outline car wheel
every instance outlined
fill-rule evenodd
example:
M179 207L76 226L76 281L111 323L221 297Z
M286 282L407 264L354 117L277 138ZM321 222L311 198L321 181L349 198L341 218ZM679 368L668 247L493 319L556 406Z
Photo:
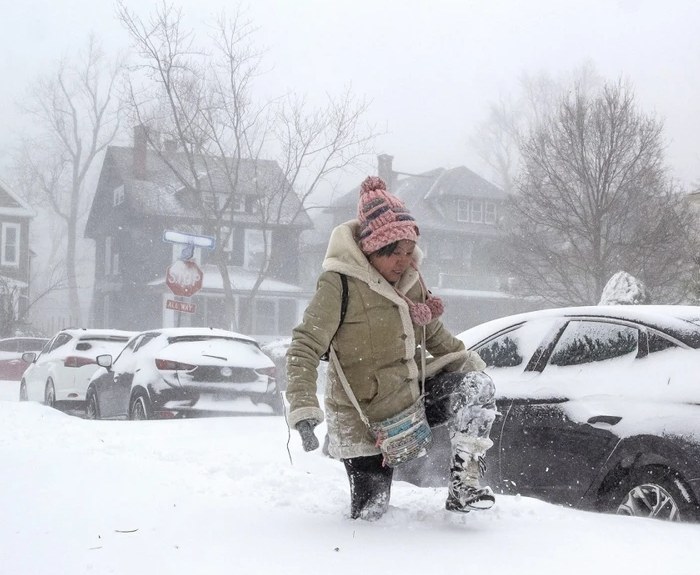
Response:
M89 389L87 395L86 402L85 415L86 419L95 420L100 419L98 404L97 400L96 393L93 389Z
M26 383L23 379L20 384L19 397L19 401L28 401L28 395Z
M132 398L129 410L129 419L134 420L147 420L152 418L152 414L150 402L146 396L142 393Z
M55 389L53 381L49 378L47 381L45 388L45 393L44 404L50 407L55 407L56 398Z
M662 467L648 467L634 470L630 474L618 487L613 498L613 510L620 515L653 518L671 521L689 520L697 516L697 506L690 498L688 490L679 477L671 471Z

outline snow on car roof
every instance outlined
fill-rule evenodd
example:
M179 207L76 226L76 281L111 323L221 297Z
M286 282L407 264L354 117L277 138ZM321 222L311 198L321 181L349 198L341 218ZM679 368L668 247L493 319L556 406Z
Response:
M700 329L700 306L662 305L607 305L603 306L584 306L552 308L527 312L503 317L486 322L465 330L458 335L467 345L474 344L481 339L517 323L539 319L574 316L604 317L639 322L650 326L675 328L677 330Z
M69 328L60 331L82 340L87 339L117 339L126 341L136 334L137 332L132 331L109 329L104 329L98 328L94 329L88 328Z
M143 333L158 333L170 338L171 337L194 336L214 336L239 339L257 343L255 339L249 336L235 332L218 328L196 327L172 327L170 328L161 328L152 330L148 330Z

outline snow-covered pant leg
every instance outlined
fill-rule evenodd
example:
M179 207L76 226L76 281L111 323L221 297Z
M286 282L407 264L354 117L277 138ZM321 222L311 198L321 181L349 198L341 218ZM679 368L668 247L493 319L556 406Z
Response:
M425 402L427 419L431 427L447 423L452 435L456 432L472 438L486 440L475 444L481 446L480 451L485 451L491 445L489 434L496 415L495 394L495 387L490 377L482 372L453 372L439 374L425 380Z
M393 472L392 468L383 465L383 455L370 456L342 459L349 479L351 499L351 510L350 515L352 519L374 520L380 518L388 509Z
M494 384L490 377L481 371L467 373L443 373L426 380L426 413L431 426L447 423L450 435L451 447L450 476L446 506L449 510L460 511L491 507L494 502L493 492L487 487L481 487L479 481L485 470L484 454L492 445L489 435L496 413Z

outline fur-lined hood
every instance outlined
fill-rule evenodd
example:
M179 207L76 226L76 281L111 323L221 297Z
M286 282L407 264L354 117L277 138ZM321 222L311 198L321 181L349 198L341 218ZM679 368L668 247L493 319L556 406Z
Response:
M322 266L323 271L332 271L356 278L366 283L370 286L377 286L389 283L382 279L381 275L370 263L367 257L360 249L357 243L356 236L359 226L358 220L351 220L336 227L332 232ZM404 294L414 286L419 280L419 275L416 269L409 268L395 287L399 291ZM416 266L420 265L424 255L417 244L412 255Z

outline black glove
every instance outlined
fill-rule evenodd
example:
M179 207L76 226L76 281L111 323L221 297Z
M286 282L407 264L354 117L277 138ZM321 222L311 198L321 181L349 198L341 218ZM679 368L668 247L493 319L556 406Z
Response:
M317 449L319 446L319 442L314 433L314 429L317 424L317 422L311 419L306 419L299 422L295 426L301 437L304 451L308 452Z

